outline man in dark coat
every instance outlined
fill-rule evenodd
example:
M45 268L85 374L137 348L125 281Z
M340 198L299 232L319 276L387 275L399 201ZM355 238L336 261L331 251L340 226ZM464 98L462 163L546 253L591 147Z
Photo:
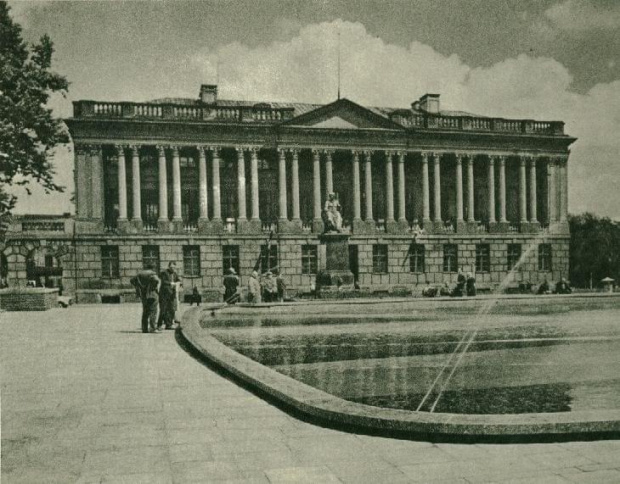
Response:
M157 318L160 280L150 266L148 266L129 281L136 288L136 292L142 303L142 314L141 325L143 333L148 333L150 327L150 332L159 332L161 330L155 326Z
M461 297L464 295L465 291L466 281L466 277L463 272L461 268L458 271L456 287L455 287L453 292L453 296L457 297Z
M239 283L239 279L234 268L229 268L228 273L224 276L223 283L225 289L224 298L224 302L232 304L236 303L239 297L237 290Z
M161 283L160 298L160 313L158 323L159 329L164 324L166 329L173 329L173 327L175 316L175 310L176 296L174 284L180 281L176 271L176 262L170 261L167 269L160 274Z

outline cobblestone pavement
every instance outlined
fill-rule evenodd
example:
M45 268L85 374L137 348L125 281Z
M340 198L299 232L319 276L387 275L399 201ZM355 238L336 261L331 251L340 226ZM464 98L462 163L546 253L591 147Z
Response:
M438 445L351 434L322 428L296 420L202 365L179 347L171 330L158 335L139 332L139 307L135 305L115 306L80 306L39 313L0 313L0 353L2 373L2 482L7 483L175 483L194 482L299 483L504 482L583 483L620 482L620 441L515 445Z

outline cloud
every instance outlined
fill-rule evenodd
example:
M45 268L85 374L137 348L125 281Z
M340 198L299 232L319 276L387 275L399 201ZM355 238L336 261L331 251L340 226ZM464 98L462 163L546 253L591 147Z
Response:
M616 30L620 29L620 3L598 6L590 0L565 0L564 2L554 5L545 11L545 17L557 28L567 31L573 31L580 32L597 29L608 30Z

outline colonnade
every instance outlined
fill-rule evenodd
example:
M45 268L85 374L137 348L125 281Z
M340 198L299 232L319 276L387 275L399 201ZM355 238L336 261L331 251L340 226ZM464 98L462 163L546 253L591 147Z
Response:
M364 164L365 221L374 221L372 167L374 154L383 151L385 161L385 222L406 222L406 195L405 165L406 151L377 150L351 150L352 216L353 221L362 219L360 165ZM453 154L455 158L456 223L475 222L474 161L478 153L418 151L421 160L422 186L422 214L424 223L443 223L442 213L441 174L442 155ZM486 155L488 223L508 223L506 205L506 164L508 156L517 156L519 164L519 222L524 223L538 223L537 216L537 164L544 162L541 155ZM258 167L259 163L259 146L237 146L237 221L260 220ZM212 187L213 197L212 220L222 219L220 171L222 146L197 146L199 219L208 220L209 209L208 186ZM278 221L300 220L299 160L300 148L278 148ZM168 221L168 184L166 150L172 154L172 221L181 221L181 176L179 146L158 146L159 221ZM116 146L118 164L119 220L128 220L126 168L126 148L131 150L131 158L133 210L131 220L142 221L139 146ZM547 203L549 223L566 220L568 196L567 189L567 157L545 157L547 170ZM322 187L326 194L334 192L332 156L335 150L312 149L313 218L321 221L322 202ZM250 214L246 210L246 155L250 156ZM429 163L433 163L433 213L431 218ZM287 195L287 164L291 170L291 214ZM464 203L463 164L467 175L467 197ZM325 179L321 184L321 163L323 159ZM394 203L394 172L396 172L396 207ZM495 187L497 169L499 186ZM497 202L500 213L495 212Z

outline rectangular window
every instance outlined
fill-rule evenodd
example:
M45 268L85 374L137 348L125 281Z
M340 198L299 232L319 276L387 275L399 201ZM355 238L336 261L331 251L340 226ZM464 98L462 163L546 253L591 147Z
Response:
M443 272L457 272L458 266L458 246L455 244L445 244L443 248L444 255L443 266Z
M384 244L373 245L373 272L378 273L388 273L388 245Z
M409 250L410 272L415 273L423 273L425 270L425 246L422 244L412 244Z
M490 246L487 244L478 244L476 247L476 272L490 272Z
M184 276L189 277L195 277L200 275L200 250L199 246L183 246L183 270Z
M261 272L265 273L268 271L273 271L278 269L278 245L262 245L261 248Z
M101 253L102 277L107 278L119 278L119 250L118 246L101 246Z
M508 259L507 260L508 270L513 270L517 265L521 257L521 244L508 244L508 251L507 255Z
M302 245L302 274L307 275L313 275L317 274L318 268L318 254L316 245Z
M150 268L157 273L161 272L160 271L160 265L159 246L142 246L142 260L144 269Z
M540 244L538 247L538 270L548 272L552 271L552 252L550 244Z
M222 247L223 275L227 274L230 268L233 268L239 275L239 246L235 245L226 245Z

